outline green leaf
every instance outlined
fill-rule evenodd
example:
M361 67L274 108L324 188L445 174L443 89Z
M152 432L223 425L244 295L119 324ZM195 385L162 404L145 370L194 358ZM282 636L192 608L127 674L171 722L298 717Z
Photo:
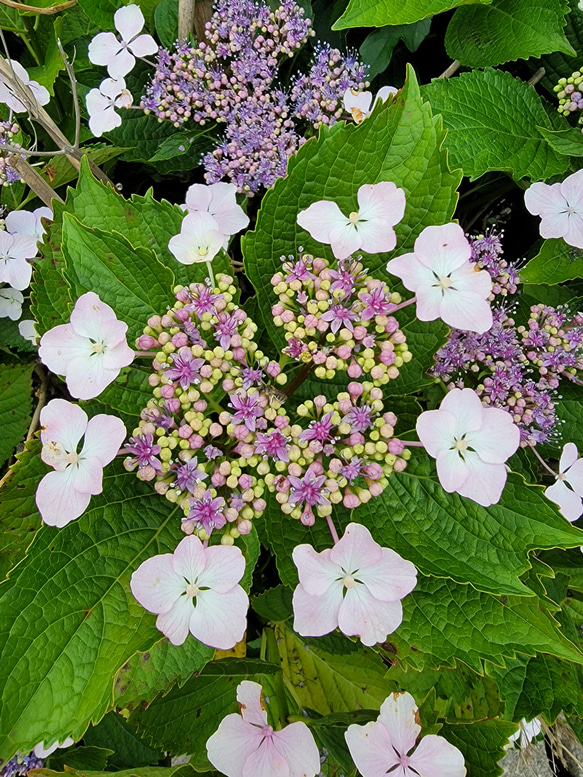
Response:
M503 666L505 658L514 658L517 653L532 655L542 651L583 665L583 655L560 631L554 618L539 606L536 597L526 598L501 596L497 597L477 591L469 585L459 585L449 580L420 577L416 589L403 600L404 618L398 630L389 636L390 650L387 654L392 660L396 658L416 669L452 666L461 660L477 672L483 673L482 661L486 659Z
M57 770L69 767L74 769L89 770L104 770L108 762L108 758L114 751L106 747L88 746L81 746L79 747L72 747L64 751L58 750L50 756L50 763L51 769Z
M461 7L457 9L447 29L445 43L449 56L460 61L462 65L477 68L492 66L519 59L526 59L554 52L561 52L572 56L576 53L564 35L565 15L569 9L567 0L494 0L489 6L475 5Z
M55 156L48 161L41 172L41 174L54 189L55 189L78 178L79 172L70 162L66 156ZM86 146L82 149L86 154L90 161L99 166L124 153L127 149L105 144L95 144L90 146Z
M354 510L354 518L368 526L378 544L390 547L414 563L423 574L450 578L460 583L468 582L480 590L496 594L525 595L528 591L519 577L529 568L529 551L536 548L574 547L583 544L583 534L565 520L542 494L542 487L528 487L520 476L510 475L499 503L485 508L470 500L444 491L436 478L434 466L428 457L415 455L404 472L392 475L383 494Z
M147 652L135 654L120 668L115 677L115 703L117 707L133 709L142 703L148 704L160 693L165 693L175 682L180 687L195 673L200 672L207 662L213 658L214 650L193 639L187 639L183 645L173 646L166 638L155 643Z
M501 696L505 703L505 716L513 721L532 720L535 716L542 715L550 726L561 713L583 715L583 696L581 671L571 663L546 655L539 655L533 658L519 657L513 661L508 660L506 669L488 665L487 672L497 681Z
M74 769L68 769L64 772L58 772L47 769L37 769L35 777L196 777L193 767L189 764L170 767L158 767L160 766L133 768L122 771L78 771Z
M413 24L385 26L371 32L360 46L360 54L362 61L369 65L368 79L372 80L375 76L384 71L391 61L393 50L402 39L411 53L415 52L429 33L432 20L426 19Z
M424 97L430 101L434 111L442 114L444 124L449 131L446 140L452 164L463 168L464 174L474 180L489 171L500 170L509 172L516 181L525 177L535 180L543 180L567 170L568 160L555 152L541 136L538 127L553 129L551 122L535 89L509 73L491 69L462 74L452 79L436 79L422 89Z
M120 770L146 766L158 763L164 756L163 752L148 747L139 737L134 727L130 726L120 714L113 711L105 716L97 726L88 728L83 737L83 741L87 744L99 747L108 747L113 749L113 755L108 758L108 765L110 770ZM74 765L67 762L69 766Z
M583 251L567 244L562 238L544 240L538 254L529 261L520 271L520 279L528 283L541 283L553 285L576 278L583 278Z
M402 326L402 330L406 336L408 348L412 354L412 359L400 369L398 377L382 387L384 397L414 393L436 381L426 373L435 363L435 354L446 341L449 334L449 328L440 320L424 322L413 316L410 322Z
M486 720L469 723L452 723L444 725L439 734L456 747L463 753L468 777L495 777L503 774L503 769L497 765L506 753L505 747L508 743L508 739L516 730L516 723L498 720Z
M0 28L19 34L28 32L23 18L18 10L1 4L0 9Z
M41 479L49 470L40 457L41 444L37 438L26 443L25 450L17 455L17 459L1 490L0 509L0 580L22 559L36 532L40 528L41 522L34 500L35 491Z
M215 125L202 128L196 127L192 129L175 133L161 142L156 152L149 161L151 164L163 162L164 174L176 172L191 170L200 165L202 156L216 145L218 132Z
M398 250L392 253L367 256L364 263L372 272L389 279L384 266L391 256L412 250L415 239L427 224L443 224L452 218L457 200L456 190L460 179L459 173L451 173L447 164L446 154L441 148L444 136L440 118L432 116L429 104L422 103L414 72L409 67L407 81L396 101L378 105L372 116L357 126L340 122L329 128L323 128L318 139L309 140L289 162L287 176L279 180L263 199L255 231L247 232L241 241L247 274L257 291L265 327L276 344L284 343L283 332L274 325L269 305L276 300L269 278L281 268L280 257L296 253L298 246L303 246L307 252L334 260L330 248L314 241L296 222L297 214L319 199L332 199L347 213L355 210L358 187L389 179L405 190L407 206L404 218L396 227Z
M160 637L153 616L140 606L129 592L129 578L140 563L156 553L172 552L181 536L179 522L167 505L149 486L123 470L119 461L104 476L102 495L92 497L89 507L81 518L60 529L44 526L36 536L25 557L0 590L0 759L9 759L18 749L26 753L40 741L61 741L68 736L79 740L90 722L97 722L113 703L113 677L120 666L137 651L147 651ZM25 490L31 495L32 482Z
M125 3L121 0L79 0L79 6L90 19L103 30L114 30L114 21L113 19L115 11Z
M347 9L332 27L333 31L353 27L371 26L380 27L387 25L410 24L446 11L476 0L350 0ZM486 4L493 0L477 0Z
M563 442L572 442L576 444L579 451L583 452L583 405L580 397L577 399L568 399L564 397L557 403L557 416L561 423L561 431ZM557 450L557 458L560 454Z
M32 387L31 378L34 364L0 364L0 427L2 431L0 438L0 466L11 457L17 444L23 442L30 422L32 403L31 395Z
M538 126L538 130L552 148L558 153L568 156L579 157L583 156L583 135L580 129L570 127L560 130L549 130Z
M293 613L292 608L292 595L290 589L282 585L269 589L258 595L252 598L251 605L254 610L263 618L269 621L276 622L282 622L290 618Z
M538 62L533 62L533 70L543 66L546 72L541 82L550 93L554 86L560 77L566 77L578 68L578 61L571 56L558 52L543 56ZM565 36L575 51L580 53L583 49L583 11L579 8L578 0L569 0L570 12L566 16Z
M170 49L176 41L178 36L178 0L161 0L156 7L154 14L154 21L156 32L163 46Z
M67 212L63 219L63 250L65 257L65 276L78 295L97 288L101 299L112 307L120 320L124 320L129 326L127 338L130 342L141 334L148 318L165 310L172 297L174 275L159 262L153 252L141 247L134 247L122 236L87 227Z
M284 624L276 624L275 631L282 669L287 686L300 707L306 707L322 715L365 709L378 709L393 688L385 676L386 668L379 656L369 648L359 647L349 654L333 654L326 651L324 645L320 646L321 640L313 640L308 643Z
M112 409L119 415L124 416L123 420L133 428L138 427L139 415L147 403L152 397L152 389L147 381L151 371L146 365L148 360L142 365L132 364L130 369L124 369L114 383L110 384L99 396L96 402L103 404Z
M49 224L41 245L39 249L39 257L35 261L31 286L31 312L34 318L38 322L37 331L42 335L54 326L68 322L70 309L72 304L70 287L64 277L63 272L65 263L62 251L62 218L65 206L53 199L53 221Z
M176 128L171 121L160 121L152 114L147 115L139 111L131 111L124 112L122 125L106 133L106 137L117 146L122 146L130 150L125 152L122 157L124 161L133 162L147 163L156 152L161 142L175 134Z
M260 683L262 675L278 672L280 667L260 661L238 660L210 662L199 676L193 677L181 688L174 687L166 696L156 699L146 710L139 708L130 713L130 722L137 726L138 730L153 746L179 753L191 754L191 763L196 770L207 771L210 767L206 754L206 741L214 733L225 715L239 711L236 699L236 687L242 680L251 678Z

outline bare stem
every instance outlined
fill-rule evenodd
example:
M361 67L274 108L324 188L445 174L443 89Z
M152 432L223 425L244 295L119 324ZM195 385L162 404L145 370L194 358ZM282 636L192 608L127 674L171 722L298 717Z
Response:
M39 365L37 365L34 370L42 382L37 392L38 402L31 420L26 439L27 442L32 439L36 430L38 424L41 411L46 404L48 389L48 373Z
M22 11L29 12L40 15L52 15L77 5L77 0L68 0L67 1L54 6L43 8L28 5L12 0L0 0L0 4Z
M339 539L337 531L332 520L331 516L326 516L326 520L333 539L335 545L339 542Z
M549 467L537 451L535 446L530 446L532 451L536 457L543 466L556 480L557 474L554 470Z
M448 78L452 76L460 67L460 63L458 60L454 60L450 65L438 78Z
M411 447L417 447L424 448L424 446L422 442L416 441L409 441L401 440L401 441L404 446Z
M395 312L404 308L412 304L416 303L416 296L414 296L414 297L401 303L397 305L394 305L389 312L391 315Z
M52 200L55 199L64 204L64 201L26 160L14 153L8 160L10 164L17 172L20 176L22 180L48 207L52 207Z
M293 393L303 382L308 376L312 370L314 366L312 362L301 365L302 366L291 382L286 388L283 393L284 393L288 399Z
M81 118L76 79L74 70L66 55L62 45L60 39L57 39L57 44L70 81L75 115L75 133L74 148L78 150L79 148L80 136Z
M541 67L535 72L527 82L527 84L535 86L534 85L537 83L543 78L546 73L545 67Z

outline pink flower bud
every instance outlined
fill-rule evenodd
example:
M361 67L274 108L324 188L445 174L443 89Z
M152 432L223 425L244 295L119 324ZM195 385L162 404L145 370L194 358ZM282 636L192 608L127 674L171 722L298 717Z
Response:
M315 522L315 517L310 509L302 514L300 519L302 524L306 526L313 526Z
M368 489L373 497L377 497L381 495L384 489L382 485L377 481L369 483Z
M282 304L280 303L275 303L277 304L273 305L271 311L273 316L281 316L284 311L286 310Z
M171 342L174 346L178 348L186 346L188 343L188 337L184 332L180 332L172 336Z
M204 378L208 378L212 377L212 369L213 369L210 364L206 364L201 367L200 371L200 375Z
M390 411L383 414L383 419L385 423L390 425L393 427L395 427L397 423L397 419L396 415L392 412L391 413Z
M189 439L189 445L192 450L196 450L202 447L206 443L203 437L197 434L193 434Z
M312 329L317 327L318 323L318 318L312 314L308 314L305 318L303 326L308 329Z
M279 363L271 361L268 364L265 369L267 374L271 377L275 378L280 374L281 370Z
M336 349L336 353L339 358L343 360L348 360L350 357L352 352L352 348L346 344L342 344Z
M239 362L244 363L246 359L246 353L244 348L240 347L233 347L233 359Z
M361 383L354 382L349 383L347 388L349 393L352 398L358 398L363 394L364 389Z
M316 408L320 409L324 407L327 402L327 398L323 395L319 395L315 397L313 401Z
M193 431L189 425L188 424L184 424L179 428L178 432L178 436L182 439L187 439L192 435Z
M402 453L405 447L404 443L400 440L396 439L391 439L388 446L389 453L398 456Z
M167 328L172 326L175 322L172 316L166 314L161 317L161 323L162 327Z
M137 348L145 351L157 346L157 340L153 337L149 335L143 334L137 339Z
M241 458L248 459L254 455L254 451L253 446L248 443L240 443L237 447L237 452Z
M296 462L292 462L288 467L288 474L294 477L301 477L302 473L302 468Z
M191 535L193 533L195 526L195 522L191 520L186 520L181 523L181 528L183 532L187 535Z
M193 411L199 413L203 413L206 411L207 407L207 402L204 400L200 399L195 401L192 406Z
M384 372L383 368L379 365L375 365L370 371L370 375L373 380L379 380L383 377Z
M148 382L151 387L155 387L160 384L160 379L159 375L155 374L150 374L148 377Z
M367 329L363 326L356 326L353 333L354 339L359 341L365 338L367 334Z
M220 436L223 432L223 426L218 423L214 422L210 425L209 429L209 433L212 437L216 437Z
M177 319L183 322L189 320L190 316L190 314L188 310L184 309L179 309L174 311L174 314Z
M188 290L184 288L179 290L176 294L176 299L181 302L184 303L188 303L189 301L189 297Z
M170 413L177 413L180 409L180 401L176 398L167 399L167 400L164 404L164 408Z
M290 310L284 310L281 314L280 316L284 324L285 323L290 323L290 322L295 320L295 314Z
M166 399L171 399L173 396L174 398L175 388L173 385L168 384L161 386L160 391L161 396Z
M347 373L350 378L359 378L362 374L362 369L353 358L347 370Z
M139 480L145 481L149 481L153 480L156 476L156 471L151 465L147 465L137 470L137 476Z
M228 393L234 390L235 386L235 384L233 380L229 378L226 378L222 383L222 387L224 391Z
M163 495L167 492L169 487L168 483L167 483L163 481L157 481L154 485L154 489L158 494Z
M149 326L154 329L158 329L161 325L161 321L160 316L156 315L150 317L147 321L148 326Z
M253 477L248 474L242 474L239 478L238 482L240 487L244 490L246 490L253 487Z
M403 459L399 458L393 463L393 468L395 472L402 472L407 466L407 462Z
M365 439L363 434L359 432L353 432L348 439L350 446L359 445L357 444L364 445Z
M228 522L232 522L236 520L238 517L238 511L233 508L224 508L223 513L225 517Z
M250 533L252 529L252 525L251 521L247 520L241 520L237 525L237 529L241 535L246 535Z
M348 399L343 399L338 402L338 408L339 412L345 415L351 411L352 407L352 402Z
M325 363L327 358L325 353L322 351L317 351L313 354L312 359L314 363L314 364L321 365Z
M360 505L360 501L357 496L348 489L346 489L345 494L343 500L343 505L348 509L355 509Z
M256 513L262 513L266 508L266 502L264 499L260 498L259 499L255 499L252 504L253 508Z
M215 471L211 477L211 482L214 487L218 487L223 486L226 482L226 478L217 471Z

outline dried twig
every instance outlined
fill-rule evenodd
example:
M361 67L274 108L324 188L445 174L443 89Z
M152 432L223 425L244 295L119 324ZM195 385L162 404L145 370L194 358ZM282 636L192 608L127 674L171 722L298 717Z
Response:
M458 60L454 60L446 70L442 74L438 76L439 79L444 78L448 78L454 74L458 70L460 66L460 62Z
M180 44L186 43L194 25L195 3L196 0L179 0L178 13L178 40Z
M36 394L38 398L37 404L30 423L26 438L26 442L32 439L37 428L41 411L46 404L49 382L48 373L39 365L35 365L35 371L41 382L40 386Z
M77 0L68 0L67 1L54 6L43 8L28 5L12 0L0 0L0 4L22 11L29 12L41 15L52 15L77 5Z
M29 163L16 152L10 156L8 161L20 176L22 180L48 207L52 207L52 198L64 203L63 200Z

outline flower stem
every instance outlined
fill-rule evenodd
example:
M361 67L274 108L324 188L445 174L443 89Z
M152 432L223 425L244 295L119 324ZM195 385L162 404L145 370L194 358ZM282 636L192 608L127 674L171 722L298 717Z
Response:
M337 544L339 540L338 534L335 527L333 522L331 516L326 516L326 520L334 542L334 544Z
M416 296L414 296L414 297L401 303L398 305L394 305L390 311L388 312L392 315L395 312L404 308L416 302Z
M209 274L209 278L211 282L213 288L215 288L215 280L212 268L211 262L207 261L206 263Z
M557 473L551 468L548 466L541 456L537 451L535 446L530 446L532 451L536 457L546 470L551 474L552 474L555 479L558 477Z
M409 441L401 440L401 441L404 446L413 447L417 447L424 448L424 446L422 442L418 441Z
M291 382L283 392L288 399L294 392L308 376L312 370L314 366L312 362L310 362L303 365L295 376Z

